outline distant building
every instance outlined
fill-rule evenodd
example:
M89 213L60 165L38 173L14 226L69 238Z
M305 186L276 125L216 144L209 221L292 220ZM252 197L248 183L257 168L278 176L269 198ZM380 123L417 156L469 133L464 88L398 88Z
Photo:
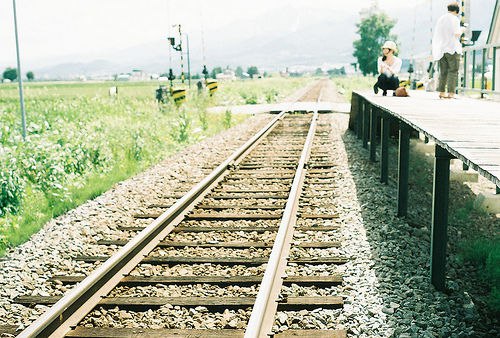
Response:
M131 77L131 75L129 74L125 74L123 73L116 76L116 78L117 81L129 81Z
M216 74L216 79L219 80L235 80L236 78L235 73L233 70L227 69L222 73L220 73Z
M143 71L139 69L133 69L129 79L131 81L145 81L150 79L149 75Z

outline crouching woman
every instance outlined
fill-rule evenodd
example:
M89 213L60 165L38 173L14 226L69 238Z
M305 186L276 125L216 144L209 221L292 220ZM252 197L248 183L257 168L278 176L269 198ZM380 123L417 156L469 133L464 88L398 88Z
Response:
M387 90L391 90L395 91L399 87L399 83L398 74L401 70L402 60L394 55L397 51L397 45L392 41L386 41L382 47L383 56L378 58L377 62L379 75L377 83L376 83L373 88L376 95L380 88L383 92L383 96L387 96ZM395 95L395 92L392 93Z

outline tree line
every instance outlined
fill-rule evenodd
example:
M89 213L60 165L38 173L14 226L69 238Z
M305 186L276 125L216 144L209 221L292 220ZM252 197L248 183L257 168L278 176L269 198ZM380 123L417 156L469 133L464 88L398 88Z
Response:
M15 68L8 67L3 71L2 75L2 78L5 79L12 81L16 80L18 76L18 73L17 68ZM32 71L28 71L26 74L26 78L30 81L34 80L35 77L33 72Z

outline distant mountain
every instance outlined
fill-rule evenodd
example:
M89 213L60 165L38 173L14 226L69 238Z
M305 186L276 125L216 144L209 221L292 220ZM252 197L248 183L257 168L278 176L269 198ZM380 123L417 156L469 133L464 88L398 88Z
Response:
M290 6L277 8L261 16L249 16L244 20L235 21L226 27L214 31L209 29L205 32L206 62L209 68L216 66L246 66L255 65L261 69L280 69L298 65L316 67L326 64L353 63L353 41L357 39L355 23L360 21L359 14L345 11L340 8L327 10L320 8L311 8L306 11ZM95 76L125 72L129 72L133 69L141 69L147 72L164 73L172 66L175 72L179 72L179 55L170 51L166 40L156 40L122 50L105 53L95 60L62 63L34 70L36 78L51 77L68 78L83 75ZM398 37L401 56L405 58L429 53L431 40L431 18L434 23L445 10L434 5L432 15L427 2L415 7L408 5L409 9L387 13L391 17L397 19L397 23L393 31ZM481 38L486 39L493 9L483 5L472 12L472 29L479 29L483 31ZM201 38L193 34L190 38L191 74L200 73L203 65ZM184 68L187 73L187 59ZM170 54L173 60L170 64Z

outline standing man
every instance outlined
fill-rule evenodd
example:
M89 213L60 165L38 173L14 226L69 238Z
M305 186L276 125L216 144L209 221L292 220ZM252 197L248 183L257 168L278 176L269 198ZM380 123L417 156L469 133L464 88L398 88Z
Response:
M438 84L439 98L453 98L455 93L456 84L458 76L458 72L462 47L459 39L463 32L463 30L460 26L459 14L460 10L458 3L452 2L447 6L448 12L439 18L437 22L432 41L432 50L433 60L438 62L440 71Z

